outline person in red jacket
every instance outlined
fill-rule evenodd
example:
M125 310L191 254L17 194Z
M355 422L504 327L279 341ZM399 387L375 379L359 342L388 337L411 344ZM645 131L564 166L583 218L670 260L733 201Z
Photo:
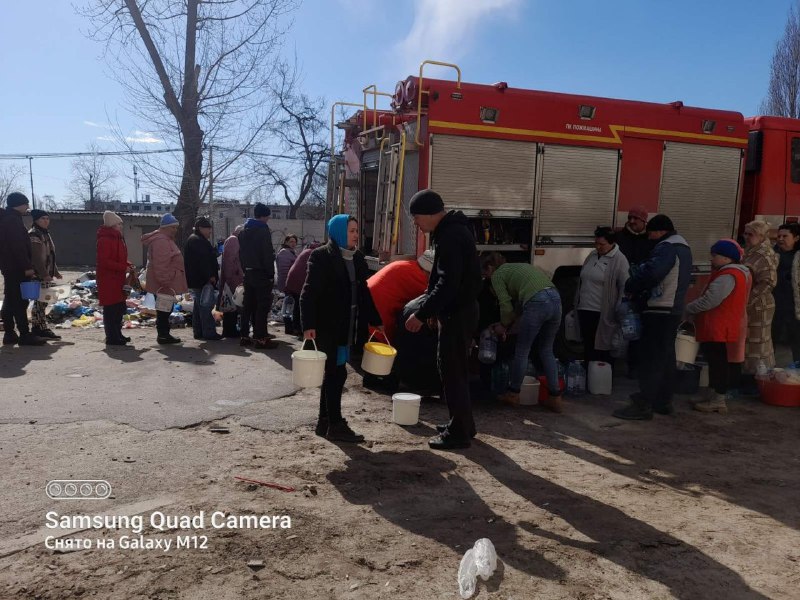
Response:
M739 263L744 252L734 240L718 240L711 248L711 258L712 272L707 287L699 298L687 305L685 311L689 319L693 318L695 323L695 334L709 366L709 388L707 397L693 404L695 409L704 412L727 413L726 395L731 384L737 385L741 369L741 364L744 360L743 351L747 328L746 309L751 282L749 269Z
M131 339L122 335L122 323L126 308L126 295L123 289L128 275L134 271L134 265L128 261L127 248L122 234L123 222L119 215L107 210L103 215L103 225L97 231L96 279L99 303L103 308L103 323L106 337L105 344L112 346L125 346Z

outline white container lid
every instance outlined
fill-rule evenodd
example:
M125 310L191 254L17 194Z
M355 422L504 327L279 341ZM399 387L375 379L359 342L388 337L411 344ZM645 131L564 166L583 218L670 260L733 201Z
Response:
M397 401L401 402L405 401L412 402L417 402L421 401L421 396L417 394L409 393L397 393L392 396L393 401Z

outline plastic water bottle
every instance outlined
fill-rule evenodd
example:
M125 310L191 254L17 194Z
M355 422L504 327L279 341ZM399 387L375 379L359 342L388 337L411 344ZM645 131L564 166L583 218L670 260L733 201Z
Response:
M293 296L287 294L284 298L282 310L282 315L284 319L288 318L292 318L294 313L295 300Z
M620 312L622 313L621 324L621 330L624 339L628 341L634 341L639 339L641 335L641 320L640 315L634 312L628 301L624 300L620 307Z
M485 364L491 364L495 363L497 354L497 340L493 333L488 328L482 332L479 346L478 357L479 361Z
M571 395L575 395L576 383L577 382L576 378L575 363L574 361L570 361L567 367L566 372L566 383L567 393Z
M768 379L768 369L764 361L760 360L756 368L756 379Z
M586 371L583 366L580 362L576 362L576 395L583 395L586 391Z

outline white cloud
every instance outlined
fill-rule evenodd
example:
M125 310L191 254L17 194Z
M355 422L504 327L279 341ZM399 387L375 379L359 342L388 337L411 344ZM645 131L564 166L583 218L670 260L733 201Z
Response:
M451 62L455 62L467 55L472 48L478 27L484 25L489 19L496 18L506 19L513 16L515 10L520 6L522 0L415 0L415 15L413 24L406 37L398 43L396 56L403 56L405 72L412 74L416 73L421 60L430 59Z
M152 133L143 131L136 130L130 135L125 137L125 141L129 143L158 144L165 143L162 139L155 137ZM113 142L118 140L114 136L98 136L96 139L100 141L108 141Z
M83 120L83 124L90 127L109 129L111 128L107 125L102 124L92 121L88 120Z

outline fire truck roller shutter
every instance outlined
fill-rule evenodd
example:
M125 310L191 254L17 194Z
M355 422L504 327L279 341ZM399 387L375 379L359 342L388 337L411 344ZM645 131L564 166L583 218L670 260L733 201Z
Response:
M432 147L431 187L441 195L448 209L532 211L535 179L536 143L447 135L435 135Z
M582 236L591 238L596 227L604 225L611 226L614 220L618 176L619 154L616 149L609 149L552 145L546 145L544 149L540 192L538 202L538 236Z
M683 236L691 246L694 264L709 264L709 248L717 239L733 237L734 233L742 155L741 149L671 142L665 142L660 193L659 212L666 214L671 218L679 234Z

